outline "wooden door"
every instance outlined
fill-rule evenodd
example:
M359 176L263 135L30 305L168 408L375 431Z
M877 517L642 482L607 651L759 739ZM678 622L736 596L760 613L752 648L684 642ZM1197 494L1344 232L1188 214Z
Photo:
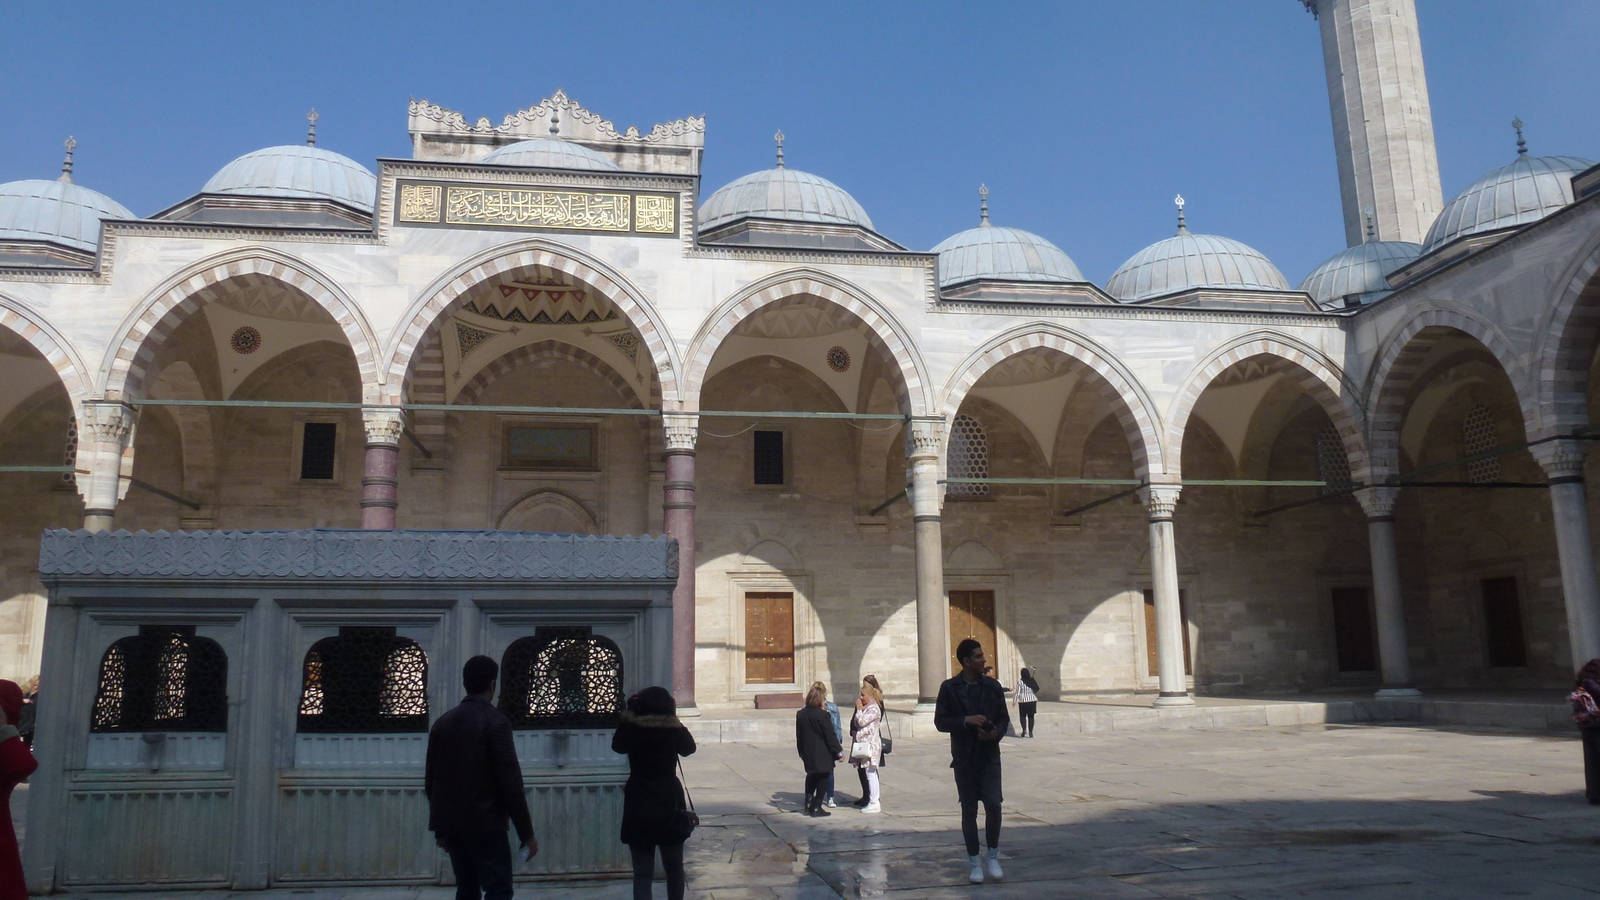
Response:
M1157 629L1153 589L1144 589L1144 603L1145 629L1147 651L1147 673L1150 678L1159 677L1159 663ZM1192 655L1190 644L1189 623L1190 619L1186 591L1180 589L1179 593L1185 675L1193 676Z
M794 617L792 592L746 592L745 597L745 634L746 684L791 684L795 678L794 653Z
M1516 577L1501 577L1481 580L1485 617L1485 627L1488 649L1488 662L1491 667L1526 667L1527 653Z
M1368 590L1364 587L1339 587L1332 590L1333 620L1338 672L1370 672L1377 670L1377 657L1373 624L1373 613Z
M998 666L997 649L995 643L995 593L991 590L950 590L949 594L950 614L949 632L951 641L952 665L958 670L959 662L955 661L955 650L961 641L969 638L976 640L981 644L990 666Z

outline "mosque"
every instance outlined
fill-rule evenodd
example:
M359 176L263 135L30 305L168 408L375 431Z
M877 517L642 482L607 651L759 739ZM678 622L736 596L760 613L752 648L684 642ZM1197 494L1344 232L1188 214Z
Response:
M60 177L0 183L0 498L0 676L84 687L71 712L87 723L107 685L111 645L156 625L194 636L246 627L171 607L151 617L85 596L47 601L43 531L258 532L284 529L487 530L676 538L669 672L686 713L783 707L815 679L844 691L876 672L894 709L922 710L950 670L953 642L979 637L1004 679L1029 666L1050 698L1140 692L1169 707L1201 694L1558 687L1600 649L1600 592L1585 484L1600 342L1600 166L1576 155L1534 155L1518 127L1503 164L1444 201L1412 0L1305 0L1322 32L1348 244L1296 285L1250 245L1188 228L1180 197L1175 233L1154 233L1103 286L1086 280L1065 248L988 215L926 252L898 245L843 188L786 164L780 133L774 167L702 192L703 117L622 131L560 92L495 124L419 100L409 105L413 157L362 164L315 142L266 148L230 161L186 199L143 217L93 189L68 152ZM227 692L236 702L271 655L246 649L278 633L293 685L280 701L285 722L302 715L300 615L290 608L274 632L230 632ZM415 662L451 673L468 639L444 627L419 632ZM439 709L454 700L453 679L439 676L427 688ZM392 627L416 627L418 610L395 604Z

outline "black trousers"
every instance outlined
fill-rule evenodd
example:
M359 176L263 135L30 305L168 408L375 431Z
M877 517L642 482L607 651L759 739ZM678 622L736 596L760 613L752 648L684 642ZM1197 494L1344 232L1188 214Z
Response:
M808 810L814 800L819 803L825 798L824 792L831 772L822 772L818 773L807 773L805 783L805 800Z
M982 803L985 815L985 840L990 849L998 849L1002 820L1002 773L1000 759L996 756L953 767L961 810L961 823L964 842L969 856L978 856L980 851L977 823L978 805Z
M1023 733L1028 734L1033 734L1037 705L1037 701L1018 702L1019 717Z
M1585 778L1585 796L1592 803L1600 803L1600 728L1584 728L1581 732Z
M656 850L657 845L647 844L629 844L633 870L633 900L652 900L652 883ZM659 845L662 865L666 878L668 900L683 900L685 892L685 874L683 858L684 844L680 843Z
M455 900L510 900L513 894L511 850L506 831L477 834L463 834L441 835L451 862L457 884Z

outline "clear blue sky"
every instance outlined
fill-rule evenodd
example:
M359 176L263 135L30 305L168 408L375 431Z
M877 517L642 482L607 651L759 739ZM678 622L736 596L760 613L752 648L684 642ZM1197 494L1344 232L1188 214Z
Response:
M307 109L320 111L319 144L375 168L376 157L407 157L406 99L417 96L493 122L559 88L624 129L701 113L708 119L703 193L772 162L772 132L784 129L788 164L834 180L864 204L881 233L921 250L976 222L976 187L988 182L995 222L1039 232L1063 248L1099 284L1143 246L1171 234L1174 193L1187 197L1192 229L1237 238L1267 253L1294 283L1344 243L1317 25L1296 0L1101 0L1049 3L488 3L153 3L7 4L0 61L0 181L56 175L65 136L79 140L77 178L145 216L190 196L228 159L262 146L303 141ZM1417 0L1446 198L1514 155L1513 113L1523 117L1533 153L1600 157L1600 67L1591 42L1600 29L1600 4L1591 0Z

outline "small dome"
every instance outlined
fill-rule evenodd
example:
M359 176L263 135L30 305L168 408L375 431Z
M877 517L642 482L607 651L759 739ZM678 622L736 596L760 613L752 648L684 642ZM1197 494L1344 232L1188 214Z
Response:
M866 211L845 191L826 179L805 172L781 167L746 175L717 190L699 208L699 226L703 230L748 217L837 225L851 225L874 231Z
M951 236L932 249L938 255L939 283L941 287L982 279L1054 283L1082 282L1086 280L1071 258L1052 243L1038 235L1019 229L992 226L985 224Z
M1124 263L1112 276L1106 291L1118 301L1140 301L1198 288L1288 291L1292 289L1280 271L1260 252L1238 241L1214 235L1193 234L1182 228L1177 235L1149 246Z
M377 180L369 170L345 156L313 146L288 145L267 148L243 155L224 166L204 185L203 193L253 197L299 199L327 199L369 212L374 209Z
M1388 275L1419 257L1423 248L1419 244L1395 241L1370 241L1339 252L1312 271L1300 286L1322 308L1343 308L1343 297L1360 294L1360 304L1370 303L1389 293L1392 289L1386 279Z
M532 139L500 147L478 161L486 165L531 167L540 168L599 171L618 171L619 167L614 162L595 151L580 145L556 139Z
M0 184L0 240L13 240L47 242L89 252L98 250L102 219L137 219L132 212L107 196L67 181L30 179Z
M1592 161L1570 156L1531 157L1524 154L1512 163L1492 171L1470 186L1447 204L1433 223L1424 240L1422 252L1428 252L1466 235L1533 223L1574 202L1571 184L1572 176L1596 164Z

